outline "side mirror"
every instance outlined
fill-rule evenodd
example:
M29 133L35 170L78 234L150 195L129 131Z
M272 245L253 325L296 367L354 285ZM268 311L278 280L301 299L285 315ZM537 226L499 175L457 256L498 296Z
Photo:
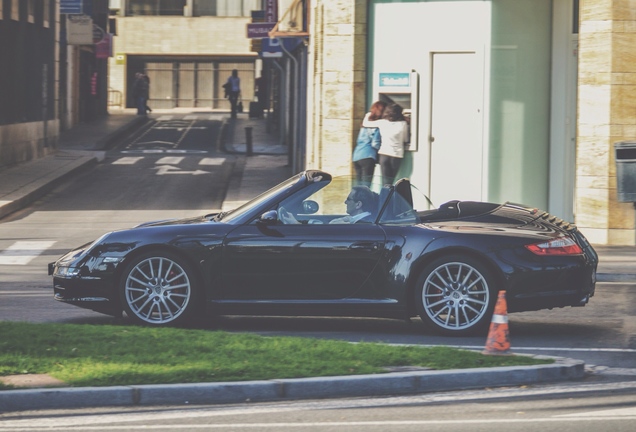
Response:
M315 214L319 209L319 205L316 201L310 200L305 200L307 201L303 201L302 206L303 204L303 213L306 214Z
M266 225L273 225L277 224L278 220L278 214L276 210L271 210L266 212L261 215L257 222Z

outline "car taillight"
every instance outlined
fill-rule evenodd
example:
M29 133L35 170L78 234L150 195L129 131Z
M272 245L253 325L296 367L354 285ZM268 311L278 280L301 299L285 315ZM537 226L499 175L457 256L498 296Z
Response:
M525 247L533 253L537 255L549 256L552 255L578 255L583 253L582 249L579 246L573 239L566 237L560 237L549 241L527 245Z

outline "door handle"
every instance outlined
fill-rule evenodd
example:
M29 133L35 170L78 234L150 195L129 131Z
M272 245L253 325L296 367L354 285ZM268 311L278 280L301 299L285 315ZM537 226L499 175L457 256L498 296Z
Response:
M349 249L359 251L371 251L369 252L377 251L379 247L379 243L377 242L357 242L350 245Z

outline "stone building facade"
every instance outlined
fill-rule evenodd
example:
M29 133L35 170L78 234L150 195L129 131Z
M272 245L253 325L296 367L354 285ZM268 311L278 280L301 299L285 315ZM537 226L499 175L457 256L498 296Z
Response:
M614 142L636 139L636 6L636 0L555 0L544 4L548 15L542 18L547 24L545 38L551 44L547 88L545 140L521 140L519 165L511 170L525 170L524 162L550 166L541 176L549 179L535 205L567 219L572 219L594 244L636 245L635 208L630 204L617 201ZM323 169L334 174L351 174L351 151L364 114L373 100L372 84L376 70L372 70L377 48L371 41L378 30L378 17L371 14L372 7L406 7L401 3L409 3L408 8L419 2L391 2L359 0L313 0L310 5L309 74L307 113L307 167ZM481 3L485 15L495 21L497 14L526 18L535 5L528 2L493 1ZM495 49L510 49L512 44L484 50L486 101L483 106L495 116L492 87L496 86ZM522 181L517 192L509 195L492 193L492 182L484 187L482 198L488 200L503 198L519 202L526 192ZM486 160L486 184L497 168L493 162L492 139L485 138ZM419 162L415 153L411 176L418 179L427 168ZM532 153L533 145L550 141L543 160ZM485 120L484 136L493 136L497 132L493 126L500 120ZM419 152L426 151L426 124L420 128ZM420 110L428 104L425 78L421 89ZM566 100L568 86L573 87L571 109ZM500 35L488 35L483 39L488 43ZM568 65L562 58L572 57L573 67ZM421 7L431 7L432 2L422 2ZM570 170L572 179L561 175ZM426 77L426 68L421 68L421 76ZM575 30L570 32L570 19ZM570 202L570 210L562 202ZM408 50L401 55L413 55Z
M596 244L635 245L635 209L632 204L617 202L616 179L616 170L614 142L636 140L636 0L582 0L580 7L580 36L579 53L577 142L576 179L576 223Z

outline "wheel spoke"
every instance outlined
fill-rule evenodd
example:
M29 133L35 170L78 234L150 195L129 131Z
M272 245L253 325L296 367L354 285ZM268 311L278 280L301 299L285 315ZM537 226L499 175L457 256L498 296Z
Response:
M182 284L171 286L165 287L166 290L172 290L184 288L188 287L189 285L188 283L184 283Z
M143 281L132 276L131 275L130 280L131 280L138 283L140 285L145 286L143 287L148 287L148 283L149 279L146 279L146 281Z

